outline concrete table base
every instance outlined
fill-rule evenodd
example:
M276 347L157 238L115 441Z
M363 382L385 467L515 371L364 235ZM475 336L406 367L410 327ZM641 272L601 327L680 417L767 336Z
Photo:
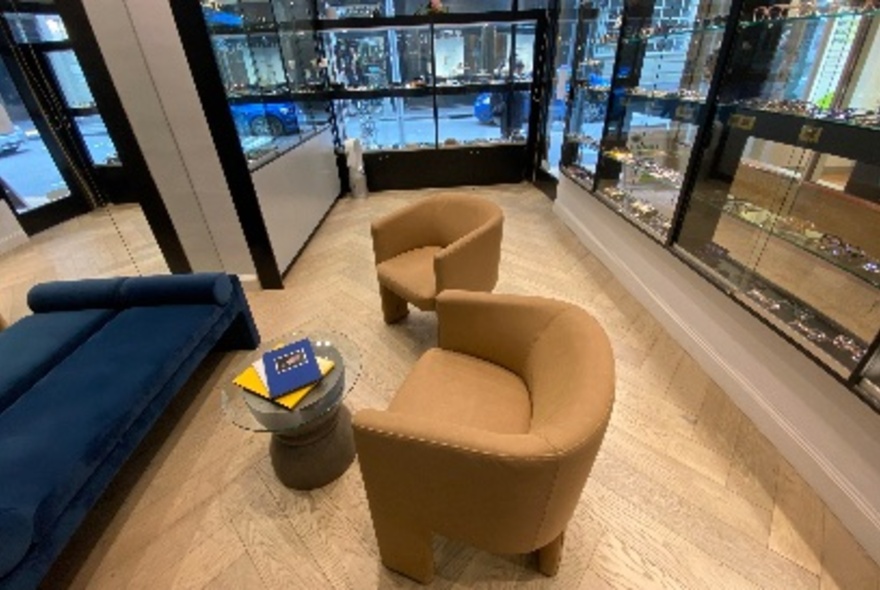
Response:
M338 407L300 429L272 434L270 446L270 454L273 467L278 478L287 487L299 490L311 490L325 485L341 476L354 460L355 452L350 412L343 403Z

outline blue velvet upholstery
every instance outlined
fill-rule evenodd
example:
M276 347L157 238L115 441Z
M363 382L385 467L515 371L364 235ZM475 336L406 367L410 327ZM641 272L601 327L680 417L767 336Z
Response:
M0 339L0 412L3 412L38 380L110 319L116 311L102 309L79 312L62 311L28 316L4 330Z
M122 309L84 341L0 415L0 588L34 588L110 481L176 393L208 353L220 345L254 349L260 342L237 278L213 274L209 280L190 282L197 294L164 295L157 285L167 279L172 291L184 289L177 277L151 277L137 297L150 305ZM199 301L203 303L159 305L154 302L165 298L169 301ZM55 292L65 301L74 300L62 292ZM223 300L222 306L209 302Z
M122 299L126 306L148 306L156 305L209 303L222 306L227 303L232 294L232 285L226 275L217 273L211 274L206 273L197 275L179 275L171 277L161 276L130 278L125 281L121 290Z
M55 311L74 311L86 309L114 309L121 306L119 293L125 279L120 278L110 279L89 279L78 281L56 281L44 283L34 286L28 293L27 300L29 308L35 313Z

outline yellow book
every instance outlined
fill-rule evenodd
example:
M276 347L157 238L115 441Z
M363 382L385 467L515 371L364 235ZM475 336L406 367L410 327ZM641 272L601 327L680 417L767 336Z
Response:
M256 365L262 365L262 359L247 368L233 380L233 383L249 392L264 398L288 409L293 409L320 381L308 385L279 397L272 399ZM326 376L334 367L335 363L330 359L322 357L316 357L322 376Z

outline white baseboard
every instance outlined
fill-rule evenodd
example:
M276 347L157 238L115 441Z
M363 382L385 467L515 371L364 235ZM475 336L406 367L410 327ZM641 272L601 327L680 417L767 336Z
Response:
M561 177L554 211L586 246L656 318L792 464L876 561L880 562L880 417L817 365L659 245L635 229L567 178Z

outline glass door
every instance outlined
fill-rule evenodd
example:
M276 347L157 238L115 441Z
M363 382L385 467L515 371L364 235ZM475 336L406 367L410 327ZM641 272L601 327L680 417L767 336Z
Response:
M125 175L116 148L99 110L62 17L56 10L55 2L9 2L0 2L0 52L4 67L0 74L0 91L14 114L10 119L12 132L23 136L20 146L0 158L0 176L4 181L1 185L26 232L34 233L104 204L109 200L124 200ZM27 178L28 182L14 180L19 176ZM0 116L0 133L3 121Z

